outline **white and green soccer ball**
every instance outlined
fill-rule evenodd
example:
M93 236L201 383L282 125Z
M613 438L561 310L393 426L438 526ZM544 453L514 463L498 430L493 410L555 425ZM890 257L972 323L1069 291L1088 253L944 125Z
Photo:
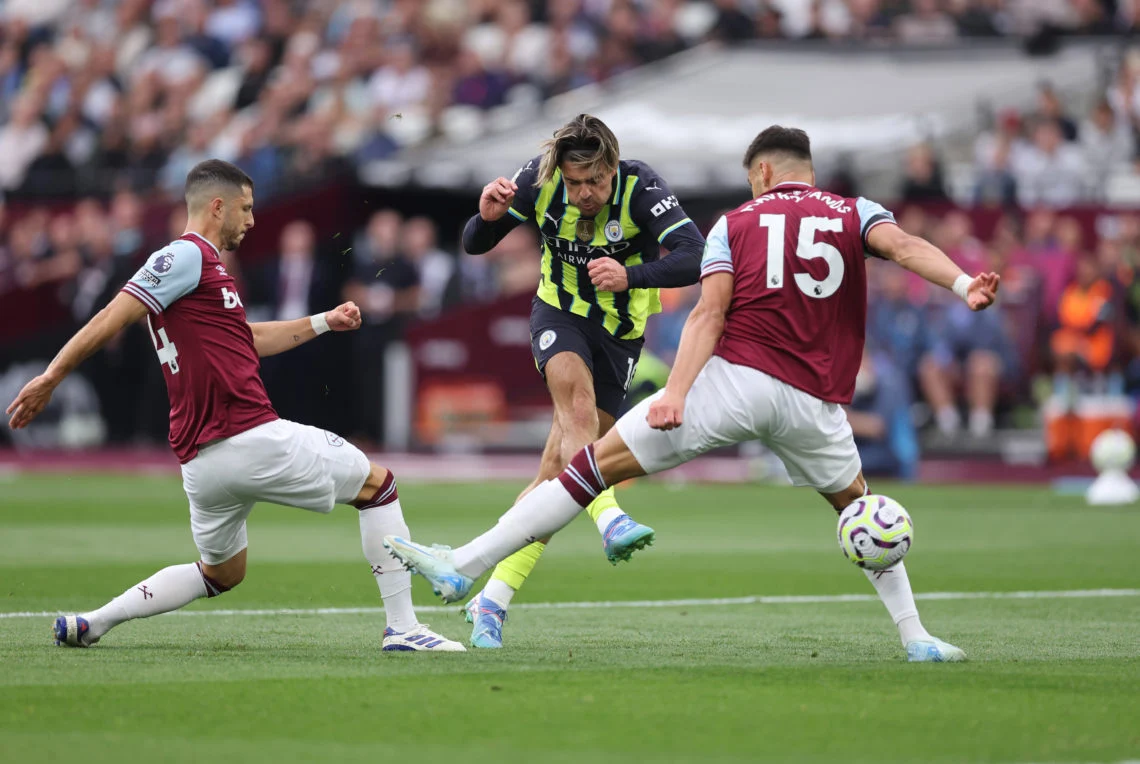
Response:
M860 498L845 508L840 515L838 523L838 542L846 557L860 567L875 571L886 569L900 562L910 549L913 538L913 526L909 514L899 503L889 497L878 495L868 495Z
M1110 429L1102 432L1092 441L1089 454L1093 466L1098 474L1108 471L1128 471L1134 464L1136 453L1136 446L1134 441L1128 433L1120 429Z

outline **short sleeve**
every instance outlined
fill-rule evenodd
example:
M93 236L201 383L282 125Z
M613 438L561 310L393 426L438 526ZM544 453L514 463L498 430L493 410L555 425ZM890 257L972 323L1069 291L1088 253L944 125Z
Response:
M202 269L202 253L196 244L183 240L176 240L166 247L152 254L146 262L124 286L122 290L138 299L153 313L160 313L177 300L196 289L200 281Z
M517 185L517 190L511 206L508 210L508 214L520 221L526 221L534 216L534 209L538 190L535 185L537 181L541 156L530 159L525 165L518 169L512 177L512 181Z
M896 223L894 214L878 203L859 196L856 201L856 209L860 222L860 235L865 244L867 235L874 226L883 223Z
M734 269L729 245L726 216L721 216L709 232L706 238L706 242L701 264L701 279L713 273L722 272L734 273Z

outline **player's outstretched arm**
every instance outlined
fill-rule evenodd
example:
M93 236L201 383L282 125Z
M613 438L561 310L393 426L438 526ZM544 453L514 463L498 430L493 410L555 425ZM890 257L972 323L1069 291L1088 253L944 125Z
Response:
M873 252L891 260L928 281L953 291L975 311L987 308L995 301L1001 277L995 273L983 273L973 277L966 274L944 253L937 247L923 239L909 234L893 223L881 223L873 227L866 235L866 243Z
M66 343L44 372L27 383L6 410L11 417L8 425L13 429L23 428L35 418L47 405L56 387L84 360L101 348L128 325L142 319L147 313L147 308L140 300L124 292L120 292L111 302L98 313Z
M686 396L700 372L709 360L723 333L726 315L732 300L734 276L731 272L715 272L706 276L702 283L701 296L684 325L676 358L663 395L650 406L647 422L655 429L670 430L682 424Z
M354 302L349 301L329 311L308 317L285 321L262 322L249 324L253 336L255 349L260 357L272 356L296 347L328 331L350 331L359 328L361 324L361 315L359 309Z

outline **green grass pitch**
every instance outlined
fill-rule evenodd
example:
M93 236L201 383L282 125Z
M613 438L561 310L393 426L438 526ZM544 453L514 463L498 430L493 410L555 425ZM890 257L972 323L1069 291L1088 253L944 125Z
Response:
M907 563L917 593L1132 589L1114 596L926 599L918 603L928 629L968 651L969 664L909 665L882 605L876 601L515 609L507 626L508 649L452 655L381 654L379 613L217 614L219 610L373 608L381 602L360 549L355 511L341 507L328 517L266 505L252 514L247 582L218 600L194 602L191 615L164 616L123 625L90 650L63 650L50 644L50 617L9 617L17 612L90 610L164 565L195 560L184 499L177 480L142 476L43 476L0 479L0 714L0 761L167 762L524 762L1118 762L1140 755L1140 509L1098 509L1033 488L876 486L907 505L916 523L916 543ZM685 486L645 481L618 492L627 509L658 530L658 544L616 569L605 562L595 530L580 519L556 539L517 603L617 602L789 595L874 594L863 575L842 557L835 542L835 514L809 491L755 486ZM422 541L461 543L494 522L520 485L406 485L400 494L413 535ZM469 632L456 610L423 612L420 619L464 642ZM416 578L416 603L438 605L422 580Z

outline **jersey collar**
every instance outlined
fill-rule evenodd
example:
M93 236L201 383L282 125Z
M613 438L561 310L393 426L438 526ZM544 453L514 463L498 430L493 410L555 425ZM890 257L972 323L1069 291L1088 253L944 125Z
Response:
M199 233L192 231L188 231L183 234L183 236L191 235L199 239L210 247L214 251L216 255L220 257L220 252L215 245Z
M810 183L794 181L785 181L778 184L765 192L765 195L773 192L786 186L798 186L808 188L813 188Z

